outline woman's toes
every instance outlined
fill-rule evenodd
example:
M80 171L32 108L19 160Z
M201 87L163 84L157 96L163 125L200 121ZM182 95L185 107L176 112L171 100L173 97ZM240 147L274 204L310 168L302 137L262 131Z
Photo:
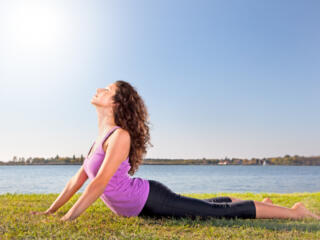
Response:
M305 207L303 203L302 202L298 202L294 204L291 208L292 209L296 209L300 208L304 209Z
M298 218L313 218L319 220L320 220L320 217L308 210L302 202L298 202L294 204L291 209L295 210L296 214L297 214Z
M269 198L264 198L262 202L266 203L273 204L272 200Z

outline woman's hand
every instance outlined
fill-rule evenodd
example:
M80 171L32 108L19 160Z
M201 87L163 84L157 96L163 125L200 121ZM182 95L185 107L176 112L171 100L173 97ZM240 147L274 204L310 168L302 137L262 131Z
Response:
M35 215L49 215L53 214L53 212L49 210L47 210L43 212L34 211L30 212L30 214Z
M60 217L60 221L66 222L67 221L71 221L75 219L75 218L71 216L69 212L67 213L61 218Z
M60 221L64 222L68 221L71 221L70 217L69 219L65 214L61 219L60 217Z

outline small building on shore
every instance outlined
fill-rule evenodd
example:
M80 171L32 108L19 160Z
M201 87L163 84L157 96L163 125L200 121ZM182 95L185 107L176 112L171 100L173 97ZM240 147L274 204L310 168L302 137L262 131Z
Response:
M228 165L228 162L226 161L219 161L218 165Z

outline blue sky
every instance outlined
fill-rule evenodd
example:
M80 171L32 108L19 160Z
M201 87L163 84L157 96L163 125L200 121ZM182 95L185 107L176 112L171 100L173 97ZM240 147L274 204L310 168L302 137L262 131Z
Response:
M319 111L320 95L320 60L319 1L212 1L146 1L50 1L38 0L22 1L12 0L0 2L0 105L1 109L0 132L0 160L7 161L14 157L54 157L57 153L61 156L86 155L98 132L96 112L90 101L96 90L120 79L130 82L140 93L148 108L152 125L151 138L154 147L150 148L146 158L213 158L236 157L244 158L282 156L286 154L311 156L320 154L320 115Z

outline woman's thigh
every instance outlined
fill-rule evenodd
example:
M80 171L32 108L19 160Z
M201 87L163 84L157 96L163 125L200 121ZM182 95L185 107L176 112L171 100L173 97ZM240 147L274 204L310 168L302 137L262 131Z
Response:
M228 218L255 218L255 206L253 200L247 200L239 202L210 202L205 200L188 197L177 194L172 191L165 185L157 181L149 180L150 186L150 192L146 203L142 211L138 216L151 216L160 217L164 216L179 217L191 217L193 218L197 216L203 217ZM222 200L221 198L217 200Z

